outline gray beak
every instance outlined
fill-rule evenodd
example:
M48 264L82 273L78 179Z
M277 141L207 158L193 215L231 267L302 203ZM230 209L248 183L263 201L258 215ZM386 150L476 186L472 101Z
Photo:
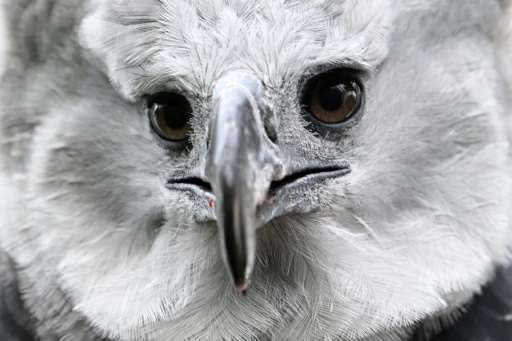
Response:
M216 199L216 211L223 260L237 291L245 292L255 262L256 246L256 231L264 222L258 218L258 207L266 200L272 180L284 178L284 167L278 157L278 149L274 141L268 136L275 136L270 110L266 109L263 103L263 86L255 77L247 74L234 73L224 78L217 84L213 96L213 110L210 125L209 146L206 173Z

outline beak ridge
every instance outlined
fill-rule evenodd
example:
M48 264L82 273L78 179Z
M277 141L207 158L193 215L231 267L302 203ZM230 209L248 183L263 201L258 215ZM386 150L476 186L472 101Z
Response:
M262 84L253 76L245 74L235 74L226 78L216 86L213 98L213 110L210 128L210 147L206 172L216 198L217 222L219 228L220 244L223 260L237 291L242 292L246 290L254 266L256 251L256 229L260 227L257 211L260 204L265 200L272 180L284 172L284 167L277 157L277 147L268 137L262 116L268 113L262 104Z

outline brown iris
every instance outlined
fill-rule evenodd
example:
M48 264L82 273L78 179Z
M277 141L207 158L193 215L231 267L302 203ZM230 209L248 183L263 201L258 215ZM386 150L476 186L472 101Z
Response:
M148 106L150 122L152 127L159 136L165 140L177 142L187 139L191 130L190 121L192 109L186 98L181 95L173 93L165 93L156 96L149 101Z
M338 73L330 72L318 77L311 87L306 97L306 103L309 113L318 121L325 124L337 124L342 123L348 120L358 112L361 104L361 88L358 82L344 73Z

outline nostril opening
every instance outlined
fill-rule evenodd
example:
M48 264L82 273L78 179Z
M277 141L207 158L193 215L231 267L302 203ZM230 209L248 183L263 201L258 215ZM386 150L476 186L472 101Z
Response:
M278 141L277 132L276 130L269 120L266 120L264 125L265 131L269 139L275 144L277 144Z

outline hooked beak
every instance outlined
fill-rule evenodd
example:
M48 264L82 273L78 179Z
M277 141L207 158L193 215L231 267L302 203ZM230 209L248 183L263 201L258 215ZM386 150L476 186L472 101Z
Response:
M255 77L245 74L232 74L218 83L213 95L213 112L210 124L209 154L207 162L206 174L216 198L217 218L223 260L237 291L245 292L254 265L256 250L256 230L264 223L257 215L258 206L262 204L266 198L272 181L284 177L284 166L277 156L278 148L269 136L273 136L271 124L263 124L269 119L270 112L262 103L262 85Z

